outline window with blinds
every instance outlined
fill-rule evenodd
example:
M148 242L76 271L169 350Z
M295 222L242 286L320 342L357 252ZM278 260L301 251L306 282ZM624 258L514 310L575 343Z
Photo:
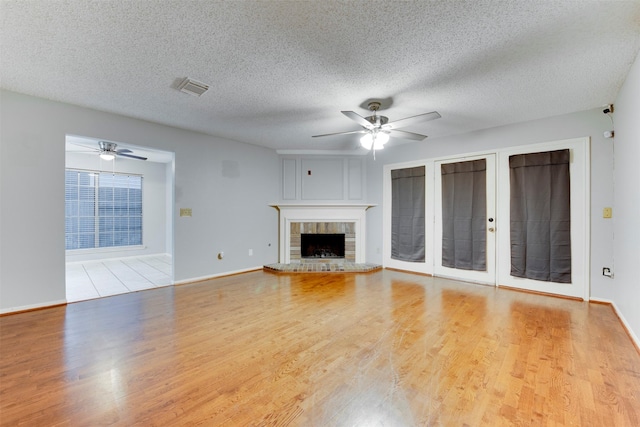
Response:
M67 169L65 176L65 246L67 250L142 245L142 188L143 176Z

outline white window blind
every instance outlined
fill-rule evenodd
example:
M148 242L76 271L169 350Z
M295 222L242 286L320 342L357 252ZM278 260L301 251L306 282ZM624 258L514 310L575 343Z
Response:
M131 175L93 171L87 171L67 169L65 177L65 249L83 249L111 247L142 245L142 176Z

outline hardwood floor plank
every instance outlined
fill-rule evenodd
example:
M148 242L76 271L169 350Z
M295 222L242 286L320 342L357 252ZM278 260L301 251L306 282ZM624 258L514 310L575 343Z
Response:
M640 420L640 357L611 307L386 270L365 274L315 274L287 275L253 272L187 285L155 289L0 317L0 426L100 425L244 425L333 426L356 425L465 425L469 426L554 425L632 426Z

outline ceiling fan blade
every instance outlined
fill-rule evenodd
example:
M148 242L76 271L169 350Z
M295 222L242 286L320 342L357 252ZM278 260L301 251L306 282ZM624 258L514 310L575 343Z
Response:
M89 153L98 153L99 151L100 150L85 148L87 147L81 147L85 149L74 150L76 149L67 150L68 152L77 153L84 153L82 154Z
M130 154L123 153L119 151L117 153L119 156L124 157L141 160L147 160L147 158Z
M126 153L132 153L133 151L129 149L125 149L127 148L123 149L119 149L115 151L119 154Z
M433 111L435 112L426 113L397 120L386 124L381 127L384 129L396 129L401 127L405 127L415 123L427 121L437 119L441 117L440 113Z
M77 147L80 147L85 149L88 151L77 151L80 152L98 152L99 150L92 146L80 143L72 142L69 143Z
M366 119L358 114L352 111L341 111L344 115L351 119L360 125L368 129L373 129L374 125Z
M354 131L340 132L327 134L315 135L312 136L313 138L331 136L341 135L354 134L361 133L365 133L368 131L364 130L356 130L358 131Z
M427 136L425 135L415 133L401 130L393 129L388 131L391 137L406 139L410 140L421 141L427 138Z

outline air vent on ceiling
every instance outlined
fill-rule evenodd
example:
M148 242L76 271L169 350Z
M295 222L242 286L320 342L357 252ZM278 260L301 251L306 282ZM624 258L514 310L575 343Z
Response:
M209 88L208 85L189 78L187 77L182 81L178 87L180 91L188 94L196 96L200 96L206 92Z

